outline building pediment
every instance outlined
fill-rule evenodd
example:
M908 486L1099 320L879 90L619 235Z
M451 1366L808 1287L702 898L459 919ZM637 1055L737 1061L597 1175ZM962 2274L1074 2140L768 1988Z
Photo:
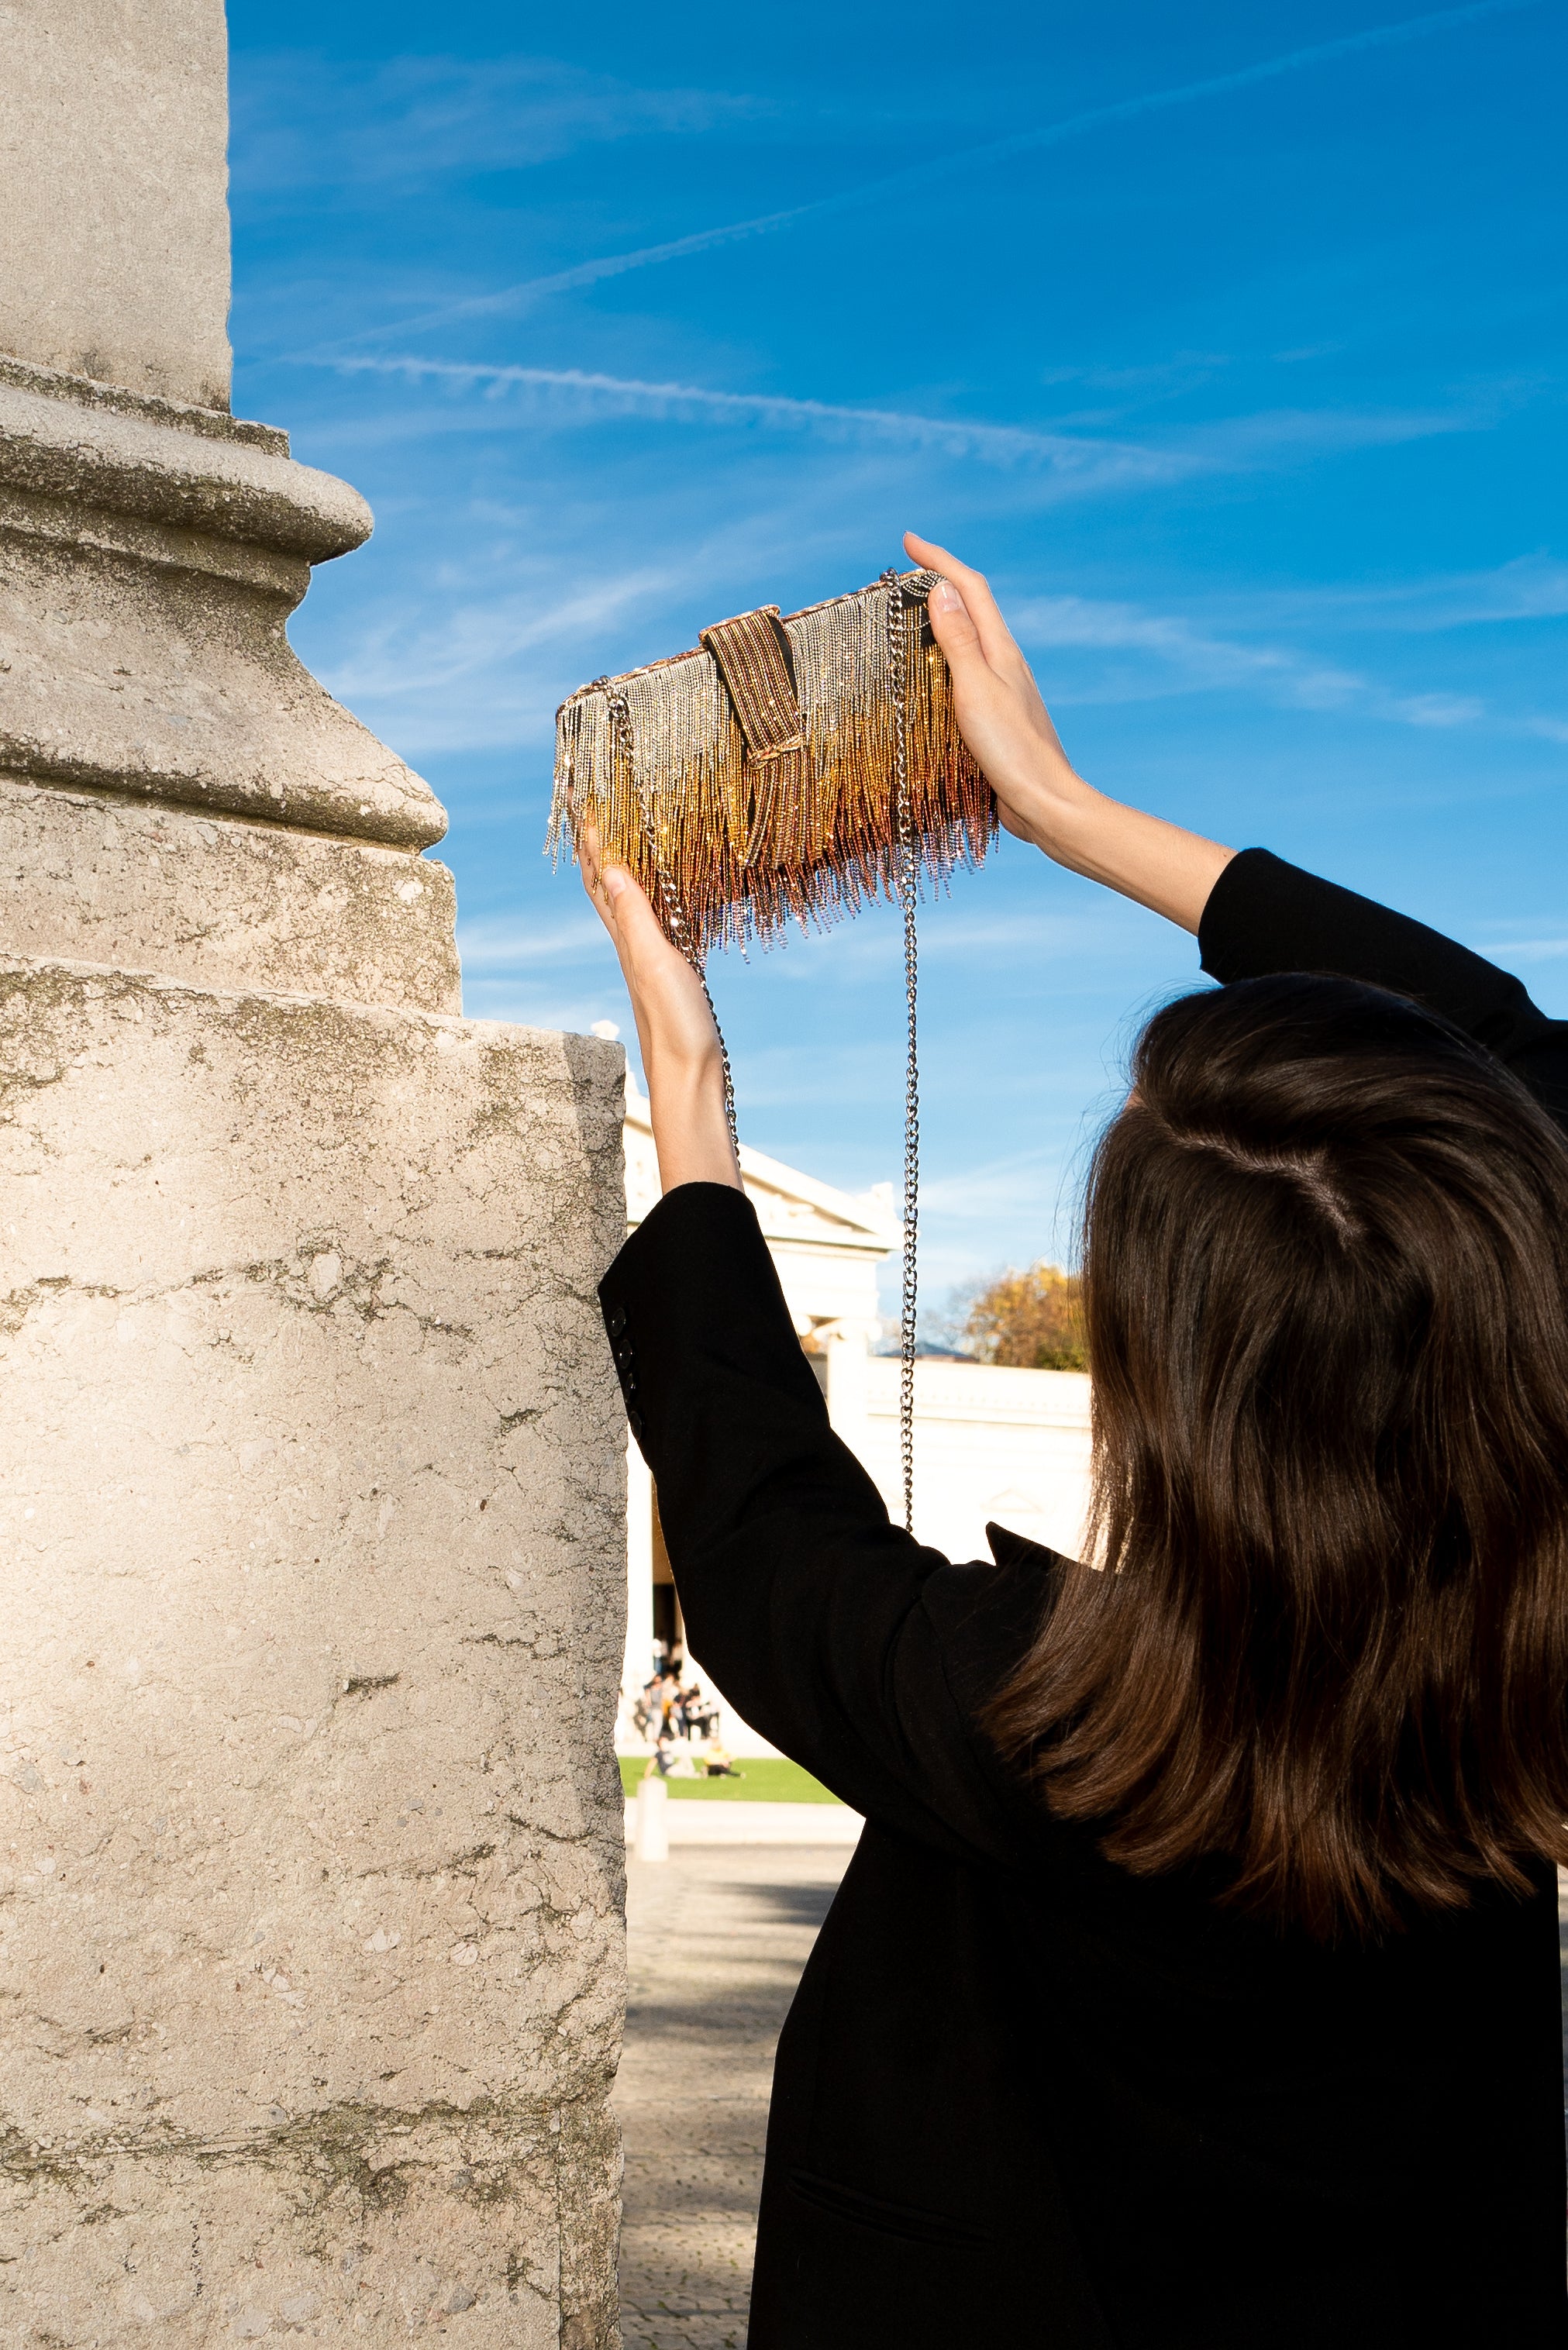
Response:
M889 1184L860 1196L850 1195L742 1144L741 1167L745 1191L755 1207L764 1236L784 1250L844 1253L875 1265L900 1247L901 1231ZM628 1073L625 1130L628 1229L635 1229L661 1196L647 1097L635 1088Z

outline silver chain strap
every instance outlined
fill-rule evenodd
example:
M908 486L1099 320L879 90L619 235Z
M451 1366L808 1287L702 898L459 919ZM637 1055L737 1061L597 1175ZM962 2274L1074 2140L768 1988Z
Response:
M909 787L907 724L908 655L904 588L896 568L888 567L879 582L887 591L887 623L890 691L894 713L894 793L898 892L902 912L908 1032L905 1111L899 1430L905 1528L913 1532L915 1357L918 1301L919 1082L917 1003L918 978L917 924L919 848Z
M698 977L713 1024L721 1058L725 1117L738 1170L740 1151L731 1062L705 973L704 960L693 939L677 888L659 852L653 815L646 785L638 771L628 701L607 675L586 691L603 690L612 729L618 736L632 780L663 904L667 933Z
M899 1442L905 1528L913 1531L915 1350L918 1305L919 1097L917 919L919 846L909 795L908 764L908 652L904 588L896 568L889 567L878 583L887 592L886 619L890 693L894 714L894 806L898 893L902 913L907 1010L907 1038L900 1342ZM610 721L631 775L664 907L668 934L698 976L713 1021L721 1055L726 1118L738 1165L739 1147L730 1060L706 979L703 960L691 935L676 886L660 855L647 788L637 770L628 701L607 675L586 690L604 691Z

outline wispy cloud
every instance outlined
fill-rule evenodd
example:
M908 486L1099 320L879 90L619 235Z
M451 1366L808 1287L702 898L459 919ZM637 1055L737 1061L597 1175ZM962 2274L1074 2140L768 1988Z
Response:
M348 339L351 343L372 341L392 335L416 334L464 320L524 314L555 295L579 290L599 282L667 262L693 256L784 227L824 211L845 208L852 199L840 198L801 205L744 222L703 230L618 255L597 257L493 293L443 305L407 319L367 329Z
M1247 597L1246 608L1251 615L1266 614L1275 622L1349 624L1362 631L1424 634L1476 627L1537 621L1568 617L1568 564L1537 551L1485 570L1432 576L1425 578L1351 584L1331 583L1303 589L1262 589Z
M1485 704L1479 697L1438 691L1411 695L1397 695L1387 698L1384 705L1386 714L1405 723L1417 728L1444 730L1471 724L1485 715Z
M952 1222L988 1222L1039 1202L1049 1174L1059 1177L1060 1160L1055 1153L1034 1150L971 1167L925 1183L922 1187L921 1210Z
M1196 627L1183 617L1150 612L1130 603L1065 596L1029 599L1012 608L1009 619L1019 639L1027 649L1083 650L1137 655L1167 674L1168 690L1201 691L1262 687L1297 705L1323 709L1342 705L1366 690L1365 678L1336 665L1315 661L1294 648L1224 638Z
M1480 698L1450 691L1397 691L1357 669L1325 660L1299 646L1221 636L1180 616L1148 611L1132 604L1073 597L1026 599L1009 615L1021 642L1030 650L1123 657L1085 675L1048 676L1047 693L1058 705L1151 699L1168 693L1250 692L1280 705L1315 711L1353 710L1385 721L1422 729L1447 729L1476 723L1488 714Z
M1369 28L1322 43L1300 47L1227 73L1137 95L888 174L851 190L596 259L441 307L355 338L421 331L451 321L524 311L550 296L632 272L707 252L902 195L921 194L938 181L1052 148L1081 137L1173 109L1238 92L1308 68L1411 42L1537 4L1535 0L1474 0L1472 4Z
M234 60L231 165L236 188L251 201L328 187L383 192L445 173L515 170L549 162L581 148L638 136L699 134L752 120L763 109L751 98L702 89L643 88L544 57L400 57L369 69L345 66L317 52L240 53Z
M458 946L465 975L495 975L527 971L539 964L554 965L603 960L609 951L602 923L587 908L580 916L521 928L516 917L459 923Z
M364 620L353 641L318 663L332 690L387 728L408 754L548 742L556 702L577 676L604 664L607 636L625 641L628 623L680 608L699 587L711 602L767 573L775 537L800 550L781 515L761 511L691 541L668 563L586 576L569 541L555 554L495 555L487 593L483 565L462 574L462 594L396 599ZM1479 693L1387 680L1367 667L1266 629L1283 616L1262 598L1255 629L1217 628L1204 608L1172 612L1122 599L1065 595L1004 598L1011 625L1035 664L1054 708L1115 706L1202 694L1304 712L1339 712L1428 732L1489 724L1495 733L1568 740L1568 723L1548 715L1492 711ZM1028 938L1010 925L941 918L929 932L931 954L1077 951L1087 943L1077 925L1057 921ZM1532 572L1520 587L1505 566L1448 598L1451 627L1463 616L1532 615L1549 597ZM1334 620L1364 650L1360 591L1326 591L1293 615L1303 628ZM1416 581L1374 608L1409 612L1417 637L1429 633L1438 594ZM857 933L849 962L880 971L897 945L870 929ZM791 981L810 979L810 958L797 959ZM474 942L474 952L497 953L494 941Z
M597 371L396 356L302 354L301 362L347 373L366 372L483 393L487 405L474 412L477 424L493 423L510 399L522 401L521 421L536 421L538 402L550 416L597 418L633 414L672 422L702 419L921 452L1036 474L1059 496L1083 496L1127 488L1175 484L1203 474L1255 470L1290 458L1397 443L1476 429L1492 421L1492 401L1433 411L1286 411L1221 419L1157 441L1135 441L837 402L782 393L740 392L676 381L622 377Z
M313 649L312 665L330 689L411 756L528 747L527 781L520 785L533 825L547 772L556 704L583 678L695 641L696 628L716 609L742 609L786 564L839 573L846 542L842 467L823 466L789 484L787 500L729 503L701 515L680 479L641 492L631 540L659 550L658 560L615 562L625 536L607 532L600 498L465 501L460 513L462 556L422 561L372 605L360 607L352 629Z
M1380 410L1347 407L1264 410L1187 429L1181 444L1198 467L1243 472L1296 453L1330 455L1490 428L1510 402L1507 391L1485 386L1442 408Z
M1204 460L1185 452L961 419L951 419L777 394L735 392L672 381L655 381L591 371L420 359L342 356L311 360L342 372L367 371L480 390L498 400L509 392L546 394L556 405L579 409L597 416L634 413L675 421L699 416L811 432L831 440L864 440L1001 465L1043 468L1095 489L1116 482L1174 481L1202 468Z
M328 671L332 690L349 702L420 699L480 674L507 667L558 640L592 639L632 608L665 597L673 584L670 571L649 569L566 584L556 574L489 598L466 600L449 608L435 625L398 607L395 616L363 629L351 653L341 658Z
M1102 364L1055 365L1040 369L1036 380L1049 388L1074 384L1095 390L1141 395L1189 390L1207 381L1216 373L1234 364L1229 354L1183 351L1169 359L1112 367Z
M1188 691L1251 692L1284 707L1345 710L1421 729L1452 729L1488 720L1497 732L1568 742L1568 722L1548 712L1490 710L1479 694L1445 688L1400 689L1343 659L1328 658L1301 641L1303 635L1329 633L1366 652L1368 640L1535 623L1568 616L1568 566L1542 554L1531 554L1482 571L1364 585L1331 583L1298 589L1260 588L1244 598L1209 595L1183 613L1160 612L1133 602L1065 595L1009 601L1009 619L1026 650L1048 657L1041 665L1054 700L1061 703L1134 701Z

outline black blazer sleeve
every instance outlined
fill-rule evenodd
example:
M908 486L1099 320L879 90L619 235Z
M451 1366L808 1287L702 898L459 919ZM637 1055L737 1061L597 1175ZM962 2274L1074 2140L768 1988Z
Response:
M732 1188L691 1183L667 1194L621 1251L599 1290L634 1433L656 1480L660 1516L693 1651L749 1722L868 1817L950 1849L1002 1853L1007 1842L997 1817L997 1766L971 1721L989 1684L1029 1643L1045 1597L1052 1555L1020 1544L1005 1566L956 1567L891 1524L877 1487L829 1426L822 1392L802 1352L751 1202Z
M1568 1131L1568 1022L1553 1021L1539 1011L1517 979L1440 934L1401 914L1295 868L1260 847L1237 854L1219 877L1203 911L1199 934L1202 968L1222 983L1297 970L1359 979L1421 1002L1486 1046L1524 1083L1558 1123Z

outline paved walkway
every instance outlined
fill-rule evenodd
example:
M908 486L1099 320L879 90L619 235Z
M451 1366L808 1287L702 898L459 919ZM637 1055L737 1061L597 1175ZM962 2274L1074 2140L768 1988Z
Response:
M621 2265L624 2350L742 2350L774 2049L780 2026L822 1918L850 1856L847 1848L686 1846L658 1866L628 1861L629 1997L626 2051L615 2095L626 2143L625 2203Z
M780 2024L849 1852L832 1848L684 1847L659 1866L628 1862L629 1995L627 2049L615 2097L625 2137L626 2168L621 2279L624 2350L744 2350L749 2282L774 2051ZM1568 1879L1559 1878L1563 1950L1564 2089L1568 2106Z

